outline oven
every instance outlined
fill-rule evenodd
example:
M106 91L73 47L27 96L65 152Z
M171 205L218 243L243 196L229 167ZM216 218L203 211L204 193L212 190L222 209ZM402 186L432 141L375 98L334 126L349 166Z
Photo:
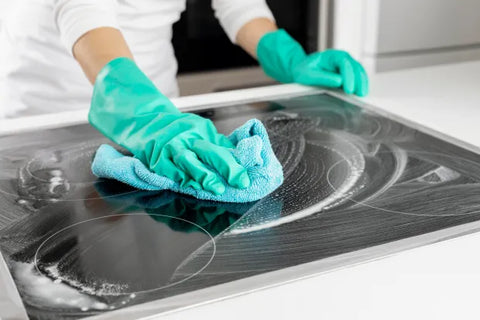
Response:
M258 63L238 46L232 44L221 27L212 10L210 1L187 0L187 6L180 19L173 27L173 44L179 67L178 81L181 95L187 95L267 85L274 83L274 80L266 76L258 65ZM319 48L319 44L326 36L325 27L319 28L322 19L326 14L328 9L321 0L308 0L304 1L288 0L280 1L268 0L267 2L275 17L278 26L285 29L309 52L315 51ZM323 33L318 33L320 28Z

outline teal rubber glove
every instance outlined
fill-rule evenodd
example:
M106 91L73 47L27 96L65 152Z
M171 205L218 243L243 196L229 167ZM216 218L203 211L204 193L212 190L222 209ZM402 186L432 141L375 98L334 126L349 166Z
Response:
M231 142L223 135L218 133L214 125L210 120L191 113L182 113L162 94L133 61L127 58L117 58L108 63L98 74L94 88L89 115L89 122L108 138L125 148L157 174L166 176L186 187L190 186L198 190L202 189L221 195L225 190L225 185L220 176L230 185L237 188L246 188L251 184L247 171L235 159L229 149L234 148Z
M359 96L366 96L368 93L368 78L364 68L345 51L335 50L328 50L307 55L299 43L292 38L285 30L280 29L266 34L261 38L257 47L257 56L260 64L266 74L280 82L289 83L293 82L308 85L332 87L336 88L342 87L345 93L350 94L354 93Z

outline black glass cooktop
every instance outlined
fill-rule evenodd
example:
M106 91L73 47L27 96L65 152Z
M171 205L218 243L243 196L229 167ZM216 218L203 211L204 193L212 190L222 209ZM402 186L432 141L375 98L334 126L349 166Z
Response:
M275 152L284 168L285 182L276 192L254 203L230 204L202 201L172 193L138 191L114 181L98 179L89 170L96 147L108 141L88 125L82 125L10 136L0 137L0 247L30 317L36 319L80 318L153 301L161 301L181 294L344 254L480 220L480 156L476 154L329 95L316 94L218 107L204 110L200 114L213 119L220 131L227 133L254 117L263 121L269 133ZM188 299L166 305L162 310L188 305ZM210 299L207 293L197 301ZM384 254L390 253L393 248L386 247Z

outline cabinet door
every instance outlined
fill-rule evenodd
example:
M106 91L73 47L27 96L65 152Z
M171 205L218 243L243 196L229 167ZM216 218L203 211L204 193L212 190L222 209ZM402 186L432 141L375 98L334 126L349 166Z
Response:
M377 53L389 53L409 51L419 51L427 49L437 49L459 47L480 46L480 0L380 0L379 5L378 24Z

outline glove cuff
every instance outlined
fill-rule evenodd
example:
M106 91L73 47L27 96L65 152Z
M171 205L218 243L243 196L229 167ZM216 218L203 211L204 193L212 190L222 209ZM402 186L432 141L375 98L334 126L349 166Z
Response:
M152 119L161 114L180 114L180 112L171 102L168 98L159 92L159 91L146 75L140 70L133 60L123 57L112 60L104 66L97 76L91 101L91 105L88 116L89 121L96 129L119 145L132 149L127 140L146 125Z
M120 109L129 109L124 111L130 112L134 111L136 116L153 112L178 113L178 109L169 101L169 99L160 92L153 83L138 67L134 61L126 57L120 57L112 60L104 66L98 74L95 81L91 104L93 106L98 106L97 100L100 102L107 98L111 102L115 102L116 112L123 111ZM136 106L133 108L124 102L129 101L135 102Z
M279 29L279 30L265 34L260 40L257 46L257 55L259 63L262 68L267 75L281 82L287 83L294 82L292 71L296 65L305 59L306 54L301 45L295 40L283 29Z

